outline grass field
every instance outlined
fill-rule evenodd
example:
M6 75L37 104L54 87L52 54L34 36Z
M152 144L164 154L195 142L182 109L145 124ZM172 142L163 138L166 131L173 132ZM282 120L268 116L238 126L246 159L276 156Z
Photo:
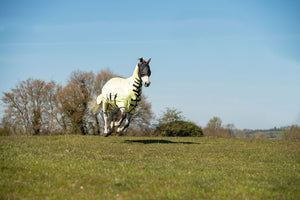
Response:
M31 137L0 137L0 199L142 199L293 199L300 199L300 142L277 140L225 139L205 138L148 138L118 137L80 136L71 136Z

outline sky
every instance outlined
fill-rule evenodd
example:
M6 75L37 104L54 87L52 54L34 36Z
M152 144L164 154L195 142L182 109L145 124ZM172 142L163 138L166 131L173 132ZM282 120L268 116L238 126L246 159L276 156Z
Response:
M54 0L0 0L0 97L6 92L10 92L19 82L31 78L41 79L47 81L54 80L58 83L64 85L72 72L77 70L98 72L103 69L109 68L113 72L124 77L130 77L137 63L137 57L151 58L151 86L142 90L152 104L152 111L159 118L166 107L175 108L181 111L187 120L192 121L201 126L205 126L214 115L220 117L224 124L233 124L240 129L265 129L296 124L300 125L300 1L296 0L233 0L229 1L223 0L148 1ZM1 102L0 113L4 113L4 107Z

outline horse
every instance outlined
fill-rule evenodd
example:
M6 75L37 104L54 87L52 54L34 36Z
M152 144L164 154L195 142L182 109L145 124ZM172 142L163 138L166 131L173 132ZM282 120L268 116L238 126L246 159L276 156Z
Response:
M89 110L96 114L100 109L102 104L103 117L104 121L104 136L106 137L110 135L114 129L114 127L118 127L117 129L117 133L121 133L125 131L128 127L130 123L132 116L135 112L136 108L141 100L142 89L142 85L149 87L151 82L149 78L151 74L150 66L149 65L151 58L147 61L142 57L138 58L139 62L136 66L132 76L126 79L118 77L111 78L103 87L100 95L90 103ZM120 120L116 122L114 121L115 117L119 110L121 111L121 116ZM109 114L110 116L110 126L108 126L109 122ZM126 121L123 123L124 119Z

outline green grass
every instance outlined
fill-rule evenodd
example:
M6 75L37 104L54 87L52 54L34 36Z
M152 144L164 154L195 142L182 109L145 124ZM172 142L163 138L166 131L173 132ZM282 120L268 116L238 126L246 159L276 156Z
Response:
M227 139L203 138L143 138L121 137L77 136L29 137L0 137L0 199L137 199L288 199L300 199L300 142L276 140Z

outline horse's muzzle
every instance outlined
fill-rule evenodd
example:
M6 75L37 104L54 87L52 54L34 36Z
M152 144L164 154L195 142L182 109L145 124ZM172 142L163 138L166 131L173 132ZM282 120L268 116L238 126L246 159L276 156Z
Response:
M145 87L149 87L149 86L151 83L149 79L149 76L144 76L142 77L141 78L143 83Z
M151 83L150 80L149 82L145 82L144 85L145 87L149 87Z

